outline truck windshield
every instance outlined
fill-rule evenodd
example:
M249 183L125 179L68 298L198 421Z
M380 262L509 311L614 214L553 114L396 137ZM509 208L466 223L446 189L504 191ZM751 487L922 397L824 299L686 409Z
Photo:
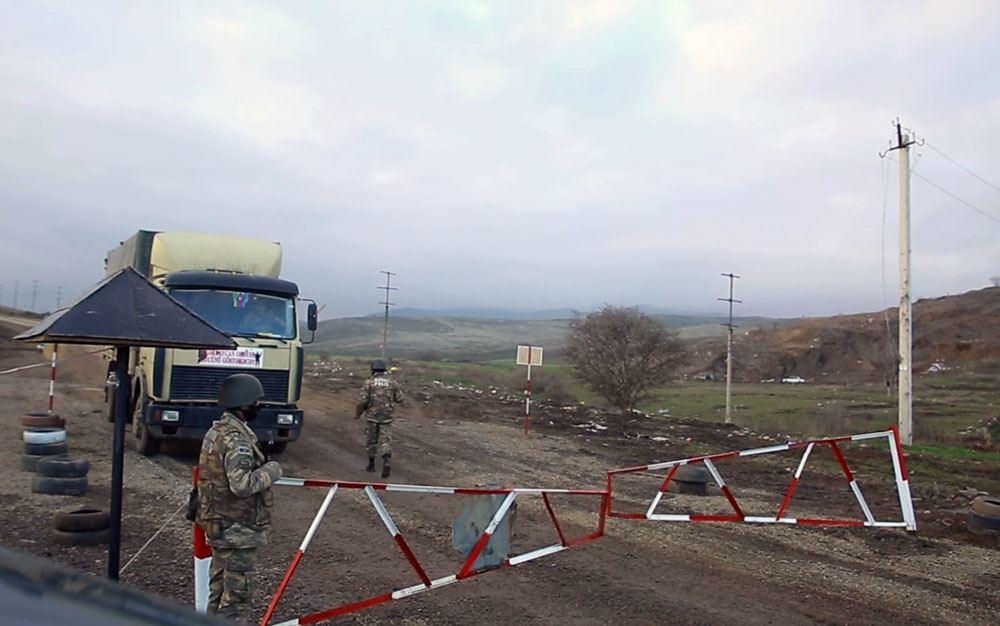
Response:
M217 290L171 289L170 295L202 317L225 334L232 336L255 337L268 337L284 339L293 339L296 335L296 318L294 301L290 298L263 294Z

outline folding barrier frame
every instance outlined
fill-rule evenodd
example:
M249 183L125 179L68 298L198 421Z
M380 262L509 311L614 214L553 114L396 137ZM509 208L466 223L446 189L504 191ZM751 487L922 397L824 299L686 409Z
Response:
M917 529L908 480L908 471L897 428L893 426L890 430L842 437L793 442L767 447L708 455L635 467L610 470L607 474L607 516L615 518L681 522L726 522L775 523L820 526L897 527L913 531ZM792 450L804 448L798 467L788 487L778 510L773 517L746 515L715 465L716 461ZM785 514L799 485L804 468L812 452L817 446L829 446L838 462L865 519L790 518ZM887 439L893 465L902 521L879 521L875 519L840 448L841 443L880 439ZM656 509L680 467L700 463L706 467L733 509L732 515L656 514ZM614 478L620 475L669 469L645 513L613 511Z
M352 489L363 490L371 502L383 524L421 581L417 584L395 590L391 592L280 623L275 626L287 626L312 624L447 585L497 568L476 569L474 565L487 546L492 535L518 497L524 495L540 495L559 538L560 542L505 559L500 568L512 567L598 539L604 535L606 515L610 509L609 492L604 490L485 488L465 488L284 478L275 483L286 486L327 489L326 495L304 538L283 577L259 625L267 626L330 505L338 489ZM504 495L503 500L456 574L432 580L409 547L378 495L377 491L435 494L470 495ZM597 530L591 534L575 538L567 538L549 501L549 496L554 494L601 496Z

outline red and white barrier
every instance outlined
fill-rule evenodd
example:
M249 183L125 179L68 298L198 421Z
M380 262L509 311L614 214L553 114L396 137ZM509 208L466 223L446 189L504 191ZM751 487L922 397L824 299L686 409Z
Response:
M48 413L52 415L54 407L54 388L56 377L56 370L58 358L58 343L53 344L51 364L50 375L49 394Z
M195 523L193 527L194 580L195 584L194 596L195 610L201 613L207 613L208 601L210 592L209 587L212 552L207 543L204 531ZM193 471L194 486L198 486L199 466L194 466Z
M342 481L283 478L275 484L286 486L327 489L327 494L280 583L259 625L265 626L269 624L285 591L310 544L338 489L359 489L364 491L391 537L404 555L419 579L419 583L372 597L280 623L275 626L287 626L313 624L448 585L480 574L487 570L476 570L475 564L489 543L491 537L519 496L540 495L559 538L559 543L543 547L515 556L507 557L500 568L512 567L598 539L604 535L608 492L602 490L482 488L462 488L416 485L368 483ZM472 495L505 495L503 500L457 572L440 578L431 579L409 546L378 495L378 491L433 494ZM569 540L565 535L548 497L554 494L597 496L601 498L596 532Z
M708 455L635 467L610 470L607 474L607 516L626 519L643 519L657 521L690 522L727 522L772 523L823 526L895 527L916 530L916 522L908 480L908 474L897 427L890 430L842 437L787 443L767 447ZM774 516L753 516L745 513L716 466L717 461L794 450L803 448L804 452L777 512ZM817 446L829 446L838 462L859 506L863 519L814 518L793 518L784 516L799 485L803 471L812 452ZM844 443L886 438L893 464L902 521L877 521L856 480L840 447ZM657 514L656 510L680 466L700 464L706 467L733 510L733 514L721 515L681 514ZM614 477L626 474L652 472L665 469L669 470L645 512L613 511L614 489Z

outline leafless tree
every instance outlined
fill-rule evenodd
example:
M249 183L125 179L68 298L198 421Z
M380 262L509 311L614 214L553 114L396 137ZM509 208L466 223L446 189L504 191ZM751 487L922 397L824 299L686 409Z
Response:
M633 410L639 402L649 397L652 390L670 381L687 359L685 349L676 332L667 329L661 322L630 307L618 307L607 305L600 310L574 320L567 336L566 354L575 367L577 377L614 406L626 412Z
M998 275L990 278L991 285L994 287L1000 287L1000 275Z

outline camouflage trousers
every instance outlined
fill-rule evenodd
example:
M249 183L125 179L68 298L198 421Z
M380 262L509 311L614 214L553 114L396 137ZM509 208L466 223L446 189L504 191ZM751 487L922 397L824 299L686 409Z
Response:
M391 454L391 422L379 423L366 420L365 423L366 445L367 456L370 458L382 455Z
M208 611L217 615L247 623L254 623L251 604L252 586L252 572L257 556L257 548L245 548L233 549L213 547L209 584L210 588Z

